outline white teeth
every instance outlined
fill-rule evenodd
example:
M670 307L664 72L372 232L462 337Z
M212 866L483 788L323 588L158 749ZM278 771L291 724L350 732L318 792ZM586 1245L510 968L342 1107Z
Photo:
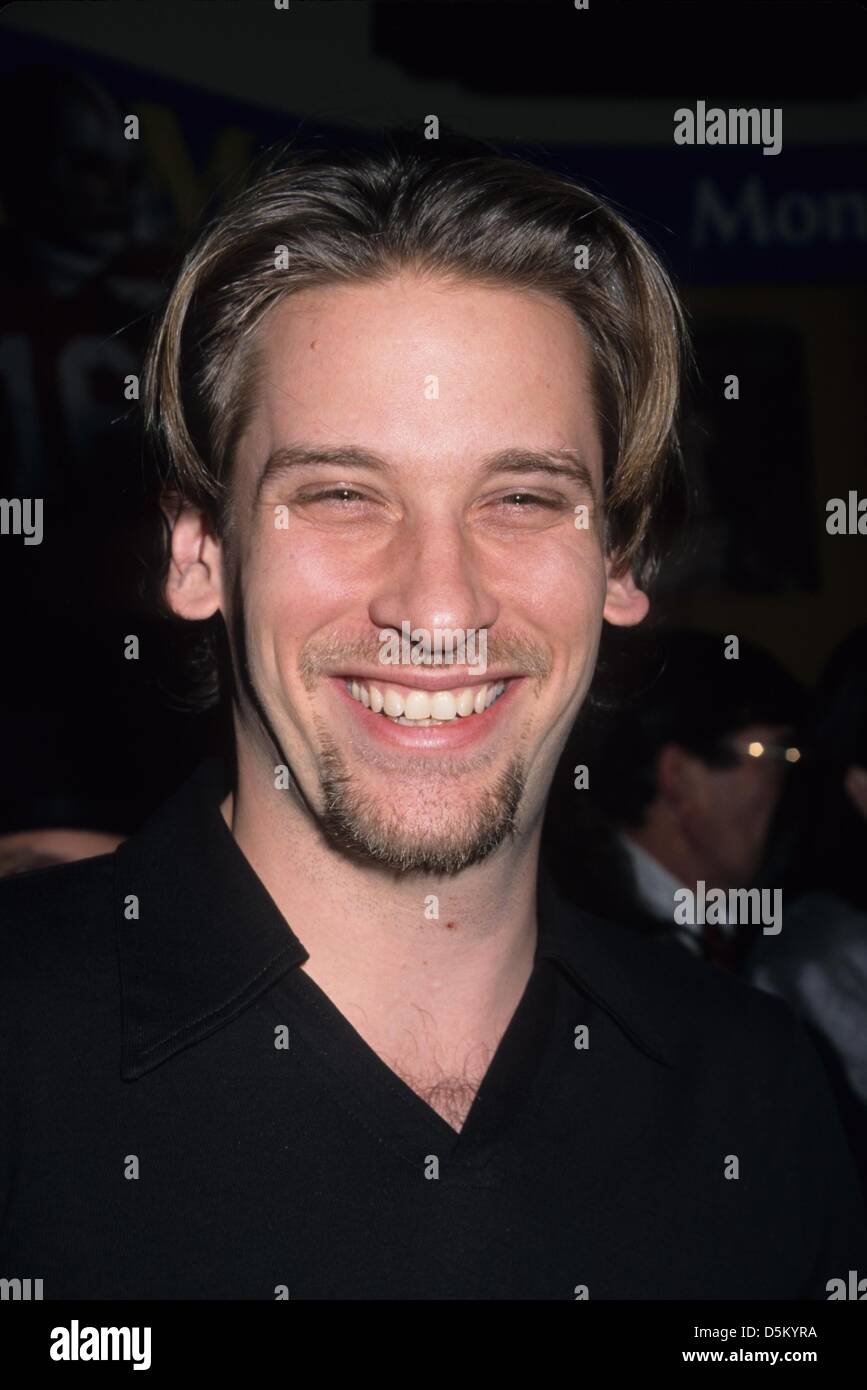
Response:
M474 712L474 692L470 689L464 689L458 694L456 705L456 712L458 716L465 717Z
M406 695L391 688L384 691L374 683L346 681L347 688L355 699L375 713L381 713L401 724L424 726L446 722L484 712L505 690L506 682L502 681L477 687L440 691L430 693L417 689L410 690Z
M431 700L428 694L419 690L413 690L404 700L402 714L406 719L418 720L430 717L431 713Z
M456 719L457 711L457 699L455 695L447 690L433 693L429 700L430 710L430 717L444 721ZM409 709L406 712L409 717Z

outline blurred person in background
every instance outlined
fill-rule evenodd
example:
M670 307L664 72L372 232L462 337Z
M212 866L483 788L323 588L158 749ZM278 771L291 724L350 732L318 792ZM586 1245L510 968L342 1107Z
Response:
M786 799L766 877L776 877L783 887L783 929L775 938L759 935L745 962L745 973L753 984L786 999L835 1055L845 1075L845 1088L837 1086L838 1097L867 1187L867 881L864 866L867 849L867 629L867 625L854 631L835 651L818 685L805 744L807 752Z
M725 636L684 628L637 633L610 653L607 674L632 695L606 712L602 695L592 728L579 721L558 778L558 791L549 811L547 830L549 850L561 887L583 906L601 916L622 921L693 954L729 967L736 965L745 935L735 923L680 923L675 920L675 894L702 881L708 890L748 888L756 884L766 842L788 768L798 755L791 739L804 705L800 684L765 650L740 638L737 658L727 658ZM576 841L590 833L597 847L570 886L569 866L574 863ZM583 763L588 769L589 783L584 800L573 782L574 767Z

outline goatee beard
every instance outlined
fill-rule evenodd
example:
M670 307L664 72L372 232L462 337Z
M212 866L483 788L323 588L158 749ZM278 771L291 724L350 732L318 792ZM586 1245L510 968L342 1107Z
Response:
M372 799L361 792L336 746L323 736L319 773L323 810L319 822L325 834L346 853L401 874L411 873L452 876L484 860L516 832L518 810L524 791L526 776L523 760L515 757L467 817L454 816L448 832L435 837L422 832L410 839L398 816L385 817Z

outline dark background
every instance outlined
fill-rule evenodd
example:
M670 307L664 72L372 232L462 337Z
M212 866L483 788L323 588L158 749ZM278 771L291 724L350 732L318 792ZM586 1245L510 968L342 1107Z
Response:
M169 706L177 650L141 601L140 447L136 404L124 398L124 378L140 371L149 320L198 221L261 148L289 137L327 143L436 115L449 128L487 138L568 173L614 202L656 247L676 278L690 314L699 370L690 390L685 444L697 501L694 531L656 593L655 615L753 639L767 646L798 676L812 682L839 639L867 617L866 536L826 534L827 499L867 490L865 458L867 375L865 10L853 5L592 4L586 13L571 5L312 3L146 3L12 3L0 15L0 72L3 78L3 152L0 158L0 413L3 496L45 498L45 538L39 547L0 535L4 667L0 719L4 773L0 829L38 819L51 796L86 798L81 822L129 831L218 736L216 722ZM674 110L700 101L719 106L783 107L783 149L771 157L755 146L679 148L672 140ZM739 376L740 400L724 400L723 378ZM127 635L140 638L140 660L123 659ZM128 115L139 117L139 140L122 138Z

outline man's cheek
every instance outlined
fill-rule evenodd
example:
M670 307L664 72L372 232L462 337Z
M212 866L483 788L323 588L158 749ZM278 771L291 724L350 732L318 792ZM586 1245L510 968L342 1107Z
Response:
M245 604L248 614L254 614L257 637L267 639L270 633L272 642L282 642L286 636L303 633L305 624L309 627L316 610L319 591L316 585L308 582L312 576L299 567L298 558L289 548L290 543L287 539L274 551L260 556L245 578Z
M567 552L559 556L559 563L545 563L543 558L536 566L524 563L515 566L499 588L500 594L512 594L518 611L522 611L554 635L570 640L577 634L586 638L588 631L600 626L606 593L606 580L604 566L596 555L578 556ZM528 576L532 576L532 583L528 584Z
M283 533L280 543L270 549L268 567L270 584L282 587L286 591L303 597L306 603L326 601L329 596L350 595L355 590L367 593L371 583L382 576L382 563L360 539L344 535L339 537L315 532L290 532Z
M243 622L236 625L236 636L244 641L246 663L254 683L261 692L272 689L281 683L281 669L285 667L287 638L293 631L292 604L286 600L282 589L264 572L247 576L242 601Z

